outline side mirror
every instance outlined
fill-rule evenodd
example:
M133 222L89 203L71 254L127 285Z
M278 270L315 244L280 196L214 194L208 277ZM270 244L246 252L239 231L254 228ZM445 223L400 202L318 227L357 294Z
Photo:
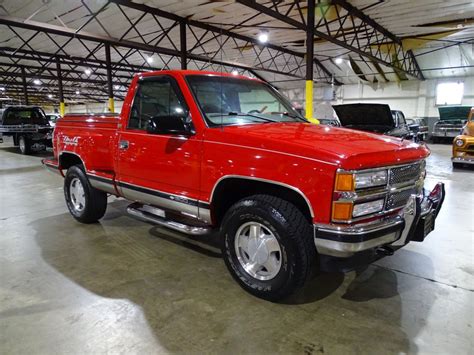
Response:
M158 134L181 135L190 135L194 133L191 122L190 118L182 114L176 114L172 115L166 115L154 116L148 121L147 128L147 132L151 134Z

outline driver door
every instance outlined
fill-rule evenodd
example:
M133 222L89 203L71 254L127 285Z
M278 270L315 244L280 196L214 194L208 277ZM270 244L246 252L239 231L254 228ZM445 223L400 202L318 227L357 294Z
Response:
M148 121L154 116L165 116L177 113L190 112L177 82L173 77L166 75L141 78L138 84L127 124L120 132L118 144L118 185L123 196L128 199L197 216L197 200L199 192L200 160L201 154L200 150L201 142L195 134L187 136L171 134L159 134L147 132Z

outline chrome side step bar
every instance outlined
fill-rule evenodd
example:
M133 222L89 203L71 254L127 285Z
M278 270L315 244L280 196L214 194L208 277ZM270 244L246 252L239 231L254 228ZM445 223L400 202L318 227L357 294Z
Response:
M190 235L204 235L209 234L213 229L209 227L199 226L193 226L170 220L156 214L145 211L140 209L141 205L134 203L127 207L127 211L130 215L155 224L177 231Z

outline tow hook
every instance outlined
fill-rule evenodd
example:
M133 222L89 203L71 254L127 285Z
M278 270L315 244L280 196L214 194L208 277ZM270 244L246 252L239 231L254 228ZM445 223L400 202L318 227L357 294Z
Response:
M391 248L387 246L383 246L381 247L376 249L376 253L380 255L386 256L390 256L394 254L394 250Z

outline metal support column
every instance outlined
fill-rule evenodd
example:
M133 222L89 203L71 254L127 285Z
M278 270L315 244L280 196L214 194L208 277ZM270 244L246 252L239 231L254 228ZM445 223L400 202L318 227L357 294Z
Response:
M113 91L112 76L111 61L110 48L110 44L106 43L105 46L106 61L107 81L108 104L109 113L110 112L114 113L114 98Z
M187 69L187 53L186 32L186 23L183 19L180 22L180 49L181 67L182 71Z
M306 118L314 123L319 123L313 117L313 66L314 47L315 7L315 0L308 0L307 7L307 18L306 41L306 74L305 103Z
M59 112L62 118L65 114L65 106L63 90L62 75L61 66L59 57L56 57L57 78L58 85L59 103Z
M22 80L22 84L24 100L25 105L28 105L29 103L28 97L27 86L25 69L22 65L21 70Z

